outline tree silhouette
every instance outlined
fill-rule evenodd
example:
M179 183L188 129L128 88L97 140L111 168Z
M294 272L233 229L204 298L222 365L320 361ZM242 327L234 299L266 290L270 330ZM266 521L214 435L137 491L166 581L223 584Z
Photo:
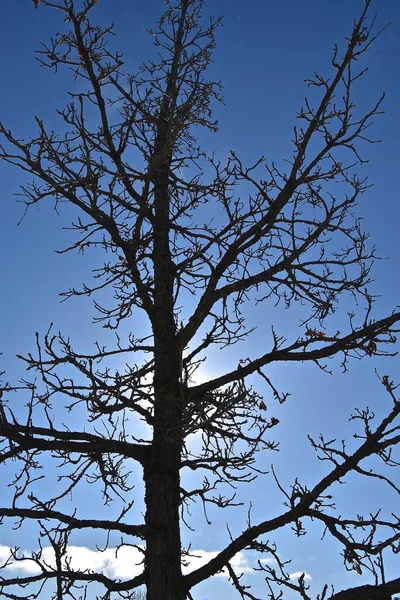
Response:
M95 283L65 292L65 297L94 296L98 322L116 332L114 348L97 344L96 353L76 352L69 338L50 329L36 340L37 352L21 358L36 378L17 385L3 380L0 420L1 462L15 466L14 496L0 513L23 530L26 523L38 528L39 549L27 557L14 548L4 566L0 587L3 598L83 598L98 583L103 598L132 598L144 583L149 600L181 600L192 597L193 587L224 569L241 598L256 598L230 563L238 552L252 550L274 558L274 566L260 560L258 566L273 600L287 587L310 599L304 575L292 581L274 543L265 539L288 526L301 536L308 520L316 521L342 546L345 568L359 572L367 568L374 576L373 583L339 592L326 586L318 597L344 600L389 597L400 590L400 580L384 581L382 551L399 551L400 518L383 519L379 514L346 518L333 512L332 486L355 471L400 490L387 474L369 470L368 459L378 457L387 465L397 465L393 452L399 441L400 404L389 376L380 377L392 408L377 425L372 412L358 409L352 417L363 426L355 452L322 438L310 441L320 459L329 465L326 475L308 490L297 478L288 490L275 478L286 500L280 515L253 523L250 513L241 533L204 565L182 575L182 563L191 553L181 545L181 526L193 501L223 509L239 503L224 490L251 483L258 474L257 455L278 447L271 439L280 422L264 411L273 402L287 399L270 378L269 364L310 361L324 367L322 360L339 354L345 369L351 356L389 355L388 344L394 343L399 311L378 320L372 316L373 298L368 290L373 254L356 213L356 202L369 183L354 172L364 162L358 142L375 142L369 135L370 124L381 111L382 96L364 115L356 111L352 92L364 70L359 61L379 34L369 19L370 0L366 0L343 48L334 46L330 78L316 73L307 82L311 94L297 114L292 153L284 170L262 158L247 166L235 150L224 162L205 152L197 137L201 130L218 131L212 107L221 100L221 84L206 79L220 18L204 19L204 0L170 0L152 35L159 58L147 61L136 74L125 73L122 55L109 49L111 30L94 24L96 0L35 0L37 10L57 9L68 25L68 33L56 34L39 52L40 63L57 71L66 65L77 83L61 116L60 133L51 131L37 118L37 135L23 141L1 123L1 158L34 176L21 188L27 208L49 199L74 206L76 241L64 251L93 251ZM76 532L87 528L121 536L120 549L129 543L143 551L143 574L126 579L111 578L102 572L73 568L67 550ZM300 336L286 341L274 328L262 354L255 355L246 316L257 301L270 309L280 301L289 311L297 301L309 312ZM245 343L244 357L236 368L204 382L196 381L196 372L212 346L227 348L238 342ZM87 518L74 500L77 489L101 485L103 501L109 506L110 519ZM139 464L144 480L146 510L143 523L131 518L132 462ZM344 332L329 333L324 324L350 294L360 305ZM45 497L40 486L41 468L54 464L61 475L58 489ZM199 474L199 486L184 490L180 475L184 468ZM36 572L10 577L9 564L37 564ZM257 374L272 393L263 398L247 381ZM28 395L25 417L15 407L12 392ZM134 433L135 416L146 424L150 433L145 439ZM186 441L196 432L202 439L198 453ZM64 423L60 403L64 398L73 426ZM132 327L138 317L148 333L140 337ZM127 365L122 373L109 363L117 356ZM52 562L43 555L43 540L52 550ZM190 315L179 309L190 298ZM210 207L212 218L205 216L204 206ZM105 264L95 264L101 252ZM125 343L122 329L131 331Z

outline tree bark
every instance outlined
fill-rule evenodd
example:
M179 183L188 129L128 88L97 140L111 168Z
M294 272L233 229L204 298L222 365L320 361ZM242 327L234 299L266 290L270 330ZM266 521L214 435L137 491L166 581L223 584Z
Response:
M155 364L154 387L155 393L153 439L150 461L145 467L144 474L146 493L146 523L149 529L146 551L146 579L148 600L180 600L182 587L180 530L179 519L180 493L180 471L182 436L182 405L179 398L180 352L176 340L176 330L172 302L170 264L169 252L164 244L164 249L156 248L155 275L156 284L155 304L157 319L155 326ZM155 234L157 241L154 246L161 246L160 239Z
M175 270L170 248L170 212L169 177L171 158L169 119L171 86L169 86L160 112L158 129L155 141L153 158L154 212L153 260L154 270L154 297L155 319L153 323L154 343L154 413L153 440L150 460L144 471L146 494L146 523L149 529L146 550L145 568L147 591L147 600L183 600L185 596L182 590L181 548L179 514L180 498L180 470L182 439L182 404L180 396L181 348L177 341L177 331L174 313L174 296L173 291Z
M169 439L163 430L162 421L167 425L168 421L165 414L164 420L158 419L158 424L155 428L151 461L145 469L146 501L146 523L149 528L149 534L147 539L145 569L148 600L176 600L185 599L182 593L181 550L179 519L180 480L179 475L181 445L179 439ZM174 406L166 397L164 405L166 412Z
M162 213L168 205L168 187L164 184L156 193L159 209L155 211L157 220L154 243L155 309L157 321L154 325L155 359L154 388L154 415L153 440L150 460L144 471L146 494L146 523L149 529L146 551L146 579L148 600L179 600L182 586L180 529L179 520L180 492L180 470L182 439L182 404L180 400L180 349L177 344L176 327L173 309L173 271L169 248L169 234L167 224Z

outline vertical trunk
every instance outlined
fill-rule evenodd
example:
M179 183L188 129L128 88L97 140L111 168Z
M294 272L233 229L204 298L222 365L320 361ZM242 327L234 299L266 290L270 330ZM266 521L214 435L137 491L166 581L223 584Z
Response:
M176 341L176 329L173 311L173 303L172 287L173 276L169 255L164 245L164 252L155 253L155 277L157 282L155 298L156 312L159 319L154 331L155 347L155 366L154 389L155 396L153 437L151 457L144 471L146 491L146 522L149 530L146 549L146 579L148 600L183 600L181 593L181 548L179 515L180 493L180 477L182 410L179 394L180 368L180 350ZM165 232L159 231L160 240ZM162 227L162 220L156 227Z
M146 522L149 531L146 549L146 579L148 600L183 600L181 593L181 549L179 516L180 494L180 469L182 438L182 405L180 399L180 349L176 340L176 328L173 310L173 282L174 272L169 249L169 225L164 211L168 205L168 187L160 176L156 192L156 222L154 228L154 260L155 294L154 299L157 318L157 322L154 326L155 363L154 386L154 420L151 456L144 472L146 492Z
M180 19L175 41L173 55L165 92L160 108L151 166L154 189L154 217L153 254L154 276L154 305L157 322L153 323L155 368L154 375L154 421L151 457L144 471L146 494L146 523L148 527L145 568L148 600L184 600L186 595L182 588L180 522L179 518L180 496L180 469L182 442L182 404L180 396L181 348L177 341L173 290L175 274L175 266L171 258L170 241L170 213L169 180L175 141L173 135L179 65L184 27L188 6L187 0L182 0Z
M174 266L171 257L169 241L169 200L168 185L170 161L170 149L166 150L168 138L168 120L160 118L159 139L156 143L155 156L157 167L154 174L154 194L155 214L153 247L154 279L154 303L157 322L153 324L155 368L154 377L154 421L151 457L144 471L146 494L146 523L149 530L146 549L146 580L148 600L183 600L182 587L180 526L179 519L180 491L180 469L182 438L182 405L180 397L181 351L177 341L173 302Z
M181 548L179 518L179 479L180 445L179 441L170 440L158 427L154 435L152 457L145 471L146 497L146 522L149 529L146 551L146 570L147 600L184 600L181 589Z
M179 475L179 468L181 448L179 439L170 439L167 433L163 431L161 427L157 427L154 432L152 458L145 470L146 500L146 522L149 529L146 550L146 570L147 600L185 600L182 593L181 554L181 547L179 517L180 484ZM165 423L173 419L163 419ZM170 404L167 399L165 404Z

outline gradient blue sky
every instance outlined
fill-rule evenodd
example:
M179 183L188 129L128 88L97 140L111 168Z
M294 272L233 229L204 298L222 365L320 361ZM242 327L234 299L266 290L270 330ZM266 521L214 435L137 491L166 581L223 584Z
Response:
M226 15L218 36L212 73L223 81L226 105L216 108L221 130L207 143L222 159L232 147L249 163L261 155L278 162L291 155L292 127L306 91L303 80L315 71L328 72L332 46L350 31L352 20L364 6L362 0L209 0L209 12ZM16 226L24 210L13 195L26 180L24 174L1 163L0 271L2 280L0 331L0 346L3 353L1 368L7 370L7 380L15 380L24 375L24 367L14 357L33 349L35 330L44 333L50 321L85 349L103 334L100 329L93 332L90 304L78 300L60 304L58 293L85 280L91 268L90 257L58 256L53 251L67 244L70 236L60 228L68 223L68 208L58 217L49 204L31 212L21 225ZM365 150L370 162L364 169L374 186L363 198L359 210L381 256L392 258L375 264L373 292L382 295L376 307L376 316L384 316L399 303L398 273L400 262L399 236L400 216L399 203L400 77L400 2L396 0L375 0L379 26L391 21L392 25L376 43L368 55L369 73L360 84L356 100L361 107L374 102L382 90L386 90L385 114L375 122L374 135L384 141ZM273 458L283 483L290 484L297 475L310 487L324 471L307 446L306 433L350 438L354 428L347 421L354 406L373 405L378 414L386 409L388 402L373 369L396 376L398 359L384 361L375 358L353 363L348 373L341 375L338 361L332 361L334 376L325 375L311 365L274 368L274 382L292 394L285 406L270 408L281 420L276 433L283 447L280 455L263 457L262 464L268 468ZM57 128L55 109L63 107L71 81L65 72L56 77L49 70L41 69L35 60L34 50L55 31L64 30L57 11L34 10L31 0L13 0L2 4L0 31L1 71L0 119L16 132L26 136L33 131L33 116L41 117L51 127ZM100 0L94 13L101 23L116 22L117 44L125 53L125 64L134 67L146 59L151 42L145 28L152 26L163 7L161 0ZM305 571L312 577L312 589L317 593L325 581L339 588L370 582L344 572L335 543L319 542L322 531L314 530L298 541L289 531L279 536L283 559L294 558L290 572ZM368 506L372 511L381 505L395 510L395 496L383 495L360 480L353 480L341 495L340 511L350 511L349 516ZM229 514L221 515L209 527L195 510L196 534L183 531L184 542L192 541L192 547L214 553L228 540L225 525ZM254 519L277 515L283 503L269 479L260 478L253 486L242 490L241 500L254 502ZM299 326L299 314L269 307L258 307L251 317L262 325L252 344L261 350L266 334L265 321L272 321L283 336ZM200 587L196 598L233 598L236 594L220 576ZM35 543L28 537L22 542L6 527L0 529L0 546ZM245 512L230 511L233 534L244 528ZM212 375L222 364L222 354L215 350L206 374ZM81 533L77 544L94 549L94 538ZM263 588L262 577L249 576L259 594ZM388 560L388 576L397 574L395 560ZM228 356L234 362L238 354Z

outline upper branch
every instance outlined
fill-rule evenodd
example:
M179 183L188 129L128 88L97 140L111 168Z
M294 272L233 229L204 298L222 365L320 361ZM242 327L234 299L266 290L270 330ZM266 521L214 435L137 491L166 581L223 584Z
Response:
M393 334L399 330L390 328L400 321L400 312L396 312L390 316L375 322L366 323L360 328L343 337L331 337L324 335L320 337L311 335L308 339L301 338L286 348L279 348L275 342L275 347L269 352L254 360L250 360L239 368L226 374L196 386L189 388L190 396L197 397L222 386L242 379L258 371L264 366L276 362L318 361L335 355L341 352L346 355L350 350L360 349L369 354L368 342L378 338L378 336L387 334L389 338L385 341L394 342ZM324 346L312 349L307 349L317 342L322 342Z

